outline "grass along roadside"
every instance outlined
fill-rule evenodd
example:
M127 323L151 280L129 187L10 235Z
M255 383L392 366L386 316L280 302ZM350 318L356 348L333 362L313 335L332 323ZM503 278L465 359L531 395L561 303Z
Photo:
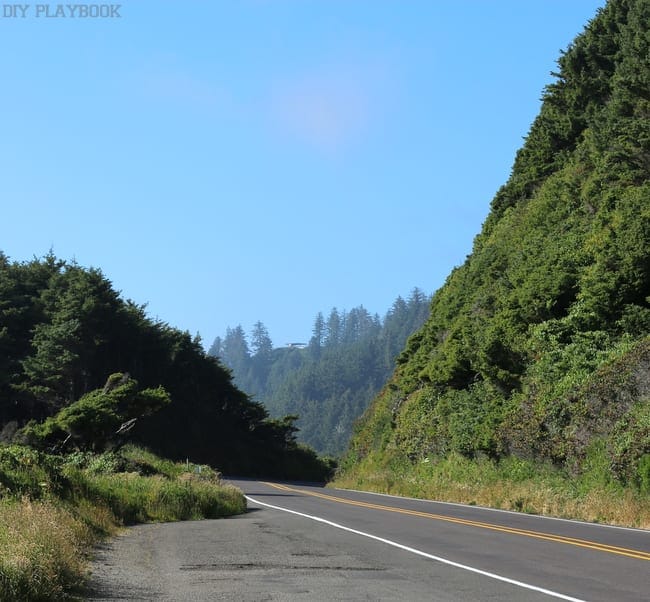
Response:
M515 458L508 458L498 464L486 458L471 460L455 453L444 459L427 458L415 464L404 458L394 457L383 462L366 459L341 473L329 484L334 487L364 490L419 498L462 503L557 517L646 529L650 529L650 493L623 486L618 482L607 480L599 471L589 472L577 477L571 477L554 468Z
M0 446L0 601L68 599L81 592L86 574L86 562L94 544L103 538L116 533L121 526L141 522L215 518L241 513L246 509L245 499L240 491L221 482L218 473L208 467L174 463L160 458L144 450L129 446L116 453L101 454L77 453L66 456L50 456L22 446Z

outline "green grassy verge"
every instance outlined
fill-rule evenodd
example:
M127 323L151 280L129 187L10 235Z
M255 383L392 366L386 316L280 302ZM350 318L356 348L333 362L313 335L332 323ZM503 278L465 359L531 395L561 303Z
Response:
M86 562L93 545L102 538L115 533L121 526L135 523L223 517L245 511L246 503L240 491L221 482L218 473L208 467L173 463L139 448L128 446L116 453L101 454L77 453L66 456L50 456L22 446L2 446L0 450L0 601L69 599L81 590L86 573Z
M594 450L587 470L581 476L572 476L553 467L511 457L498 463L486 458L470 460L459 454L451 454L444 459L428 458L418 463L412 463L408 459L397 455L379 460L369 457L341 472L329 485L335 487L365 490L420 498L462 503L586 521L650 529L650 492L626 487L609 477L601 453Z

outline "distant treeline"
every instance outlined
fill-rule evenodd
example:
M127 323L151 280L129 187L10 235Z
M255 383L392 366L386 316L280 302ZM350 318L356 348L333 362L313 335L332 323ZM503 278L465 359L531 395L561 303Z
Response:
M355 421L363 412L394 370L396 357L404 347L409 336L422 326L428 315L430 298L418 288L414 288L407 300L399 296L383 318L376 314L372 315L362 306L346 311L332 309L326 319L321 312L315 317L311 338L304 347L291 345L281 348L274 348L267 329L261 321L256 323L250 335L250 345L242 327L229 328L223 338L217 336L208 353L218 358L232 370L236 384L263 404L273 416L298 415L299 439L322 453L338 455L345 450Z
M126 373L144 388L163 387L172 401L153 415L138 420L131 436L137 441L170 458L210 464L223 472L307 479L323 478L327 468L313 452L296 444L293 419L270 419L264 407L251 399L232 383L230 372L204 352L199 339L159 321L147 318L145 307L123 299L99 269L89 269L58 259L53 254L26 262L13 262L0 251L0 441L10 441L28 421L42 422L93 390L101 389L111 374Z

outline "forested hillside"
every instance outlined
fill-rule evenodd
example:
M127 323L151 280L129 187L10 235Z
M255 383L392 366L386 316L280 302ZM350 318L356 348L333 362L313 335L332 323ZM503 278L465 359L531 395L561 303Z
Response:
M596 470L602 482L616 482L650 493L650 3L646 0L610 0L559 58L554 82L544 90L541 109L514 161L511 176L492 201L491 211L465 263L453 271L432 300L431 315L422 329L409 340L392 378L363 417L344 464L349 475L361 475L377 466L432 464L457 453L483 462L487 457L497 462L514 457L556 467L573 476Z
M271 420L262 405L253 401L232 383L230 372L204 353L199 340L164 323L147 318L144 307L122 299L99 269L88 269L58 259L52 255L24 263L13 262L0 252L0 440L9 442L28 421L39 422L58 414L56 421L45 423L45 427L71 425L70 416L58 413L64 408L87 409L89 404L103 411L109 424L117 418L101 405L109 402L110 393L104 385L112 374L125 373L122 387L128 395L132 407L123 415L137 419L130 437L169 458L210 464L221 471L295 478L323 478L326 468L313 452L296 445L292 419ZM136 384L145 391L135 394ZM145 417L155 407L158 411ZM31 433L40 432L30 426Z
M383 319L370 313L362 306L346 311L332 309L326 319L321 312L315 318L311 337L308 344L274 348L266 327L260 321L255 325L250 337L250 346L241 326L228 330L224 338L217 337L209 352L231 368L237 385L264 405L272 416L297 415L298 438L320 452L338 456L346 449L354 422L362 413L387 380L395 367L395 359L410 335L422 326L429 312L430 298L415 287L407 300L398 297Z

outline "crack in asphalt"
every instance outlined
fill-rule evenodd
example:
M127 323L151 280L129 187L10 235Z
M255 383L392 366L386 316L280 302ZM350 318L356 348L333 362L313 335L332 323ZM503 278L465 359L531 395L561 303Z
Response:
M310 565L290 565L282 563L268 563L264 562L240 563L213 563L186 565L179 566L179 570L184 571L203 570L220 571L240 570L244 569L249 570L265 570L269 569L290 570L306 570L339 571L351 572L358 571L369 571L380 572L386 570L382 568L338 565L334 566Z

